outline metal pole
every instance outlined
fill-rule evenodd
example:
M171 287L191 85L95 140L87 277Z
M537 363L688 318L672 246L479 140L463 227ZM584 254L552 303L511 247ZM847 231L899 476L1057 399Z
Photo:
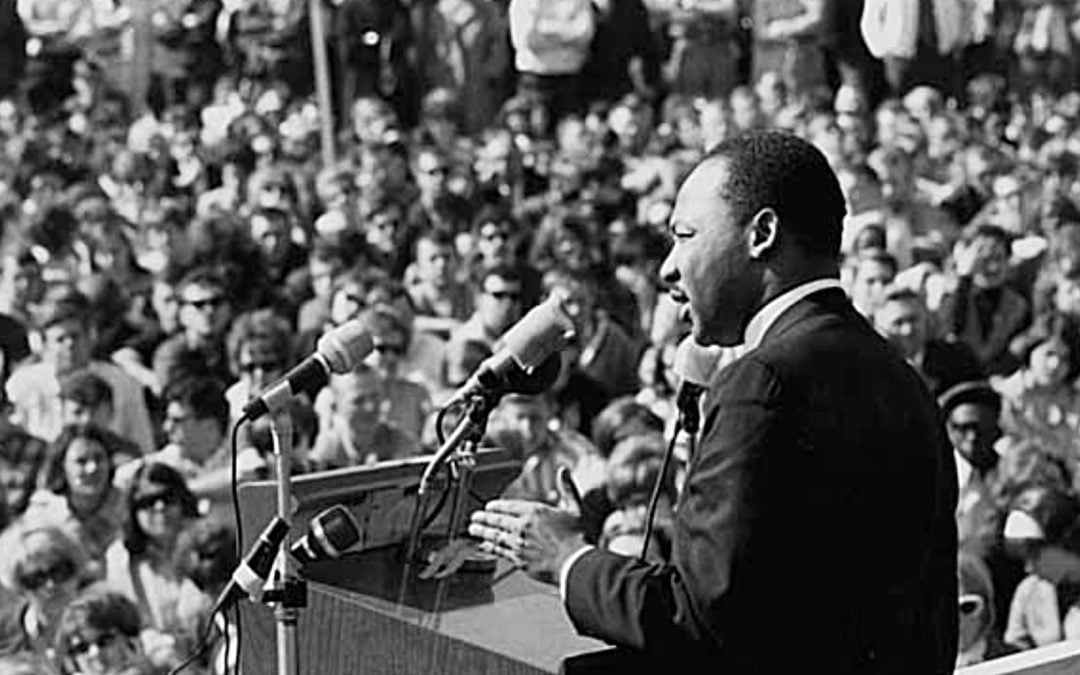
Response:
M327 168L336 164L336 157L334 139L334 127L326 41L322 0L309 0L309 23L311 36L317 100L320 113L321 131L321 148L323 167Z
M290 464L292 449L293 425L287 409L272 414L271 423L277 486L278 516L291 526L292 505ZM284 599L275 606L278 675L298 675L297 650L297 625L300 611ZM289 555L291 535L287 535L283 541L276 564L276 568L280 577L280 587L285 590L294 574L294 565Z

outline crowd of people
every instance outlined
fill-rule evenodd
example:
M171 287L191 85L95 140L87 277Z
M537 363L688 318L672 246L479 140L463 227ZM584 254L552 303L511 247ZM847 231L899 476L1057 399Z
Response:
M516 451L525 468L506 494L554 503L559 497L556 468L568 466L585 498L588 540L630 556L640 553L652 484L664 481L649 558L666 557L682 468L660 476L676 413L680 350L689 328L658 279L675 192L686 172L717 143L741 131L775 126L799 134L826 154L847 198L842 281L856 309L915 367L940 404L957 463L961 666L1080 635L1080 6L1063 0L644 0L344 0L323 5L333 97L335 164L323 165L307 0L169 1L0 0L0 374L4 383L0 425L0 670L6 673L154 673L174 667L194 647L237 560L230 507L232 430L248 400L311 352L325 330L356 320L372 335L374 349L361 367L291 405L296 473L355 466L429 453L438 445L437 412L523 314L553 292L562 293L577 328L554 385L542 396L507 395L490 417L487 441ZM272 476L271 435L264 421L241 427L236 462L240 482ZM232 658L219 648L194 665L206 673L227 671ZM735 347L716 355L721 368L742 355Z

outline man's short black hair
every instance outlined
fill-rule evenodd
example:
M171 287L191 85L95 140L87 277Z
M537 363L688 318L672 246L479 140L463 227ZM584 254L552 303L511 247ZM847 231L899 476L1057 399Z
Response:
M787 132L775 131L754 131L735 136L724 141L708 153L706 159L723 159L728 171L726 184L721 188L723 197L731 204L737 221L744 224L761 209L771 206L784 225L784 232L791 235L805 253L834 260L839 257L843 222L846 212L845 200L836 176L823 154L810 143Z
M211 418L215 420L223 434L228 430L230 415L229 404L225 397L223 384L213 377L191 376L171 382L166 386L163 396L166 405L175 402L188 408L195 417L201 419Z

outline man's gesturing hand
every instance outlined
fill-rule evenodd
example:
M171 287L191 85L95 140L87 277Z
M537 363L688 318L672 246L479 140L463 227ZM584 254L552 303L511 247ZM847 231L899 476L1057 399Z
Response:
M540 503L521 500L495 500L487 504L484 509L473 513L468 533L479 539L483 550L502 556L522 568L533 577L549 583L556 583L562 563L585 543L577 515Z

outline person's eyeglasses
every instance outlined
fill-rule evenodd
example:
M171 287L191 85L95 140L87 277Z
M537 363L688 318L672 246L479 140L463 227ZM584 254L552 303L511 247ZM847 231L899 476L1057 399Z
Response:
M488 295L498 300L503 300L518 301L520 298L520 293L511 291L489 291Z
M448 172L447 168L439 166L440 167L433 167L421 170L424 175L435 176L439 176L447 174Z
M984 597L974 594L965 594L958 597L958 609L961 615L970 617L981 611L985 603Z
M980 433L981 425L975 422L961 423L957 423L949 422L948 424L949 428L961 435L974 434Z
M35 591L43 587L47 582L51 581L55 584L61 584L71 579L75 574L75 564L70 561L61 561L43 569L25 572L21 576L21 585L29 591Z
M209 309L215 309L222 305L225 300L220 296L212 296L212 297L196 300L184 300L183 303L201 311Z
M180 500L178 495L172 492L159 493L141 496L133 500L133 505L135 510L143 510L157 507L160 504L165 507L178 504Z
M374 350L381 353L390 353L400 355L405 353L405 349L404 345L393 343L376 343L372 346Z
M74 656L80 656L85 654L90 651L91 646L96 646L99 650L103 650L109 647L119 640L121 636L113 632L102 633L102 634L91 640L86 640L78 638L72 639L68 647L68 652Z
M505 241L509 239L509 235L506 231L496 230L482 235L482 238L487 241L492 242L499 240Z
M274 360L276 361L257 362L251 362L238 365L241 372L247 374L253 374L256 370L260 370L264 373L274 371L282 370L282 362Z

